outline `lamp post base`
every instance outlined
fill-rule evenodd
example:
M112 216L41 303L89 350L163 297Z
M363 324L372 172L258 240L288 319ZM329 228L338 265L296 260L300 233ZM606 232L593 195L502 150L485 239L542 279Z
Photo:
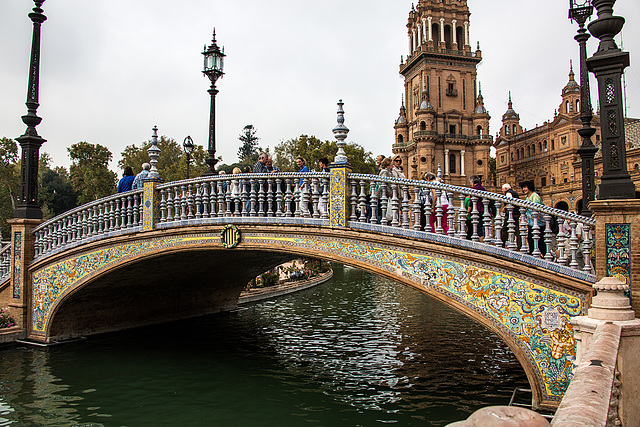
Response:
M598 200L621 199L635 199L636 189L632 181L628 178L620 178L606 179L603 177L601 182L598 187Z

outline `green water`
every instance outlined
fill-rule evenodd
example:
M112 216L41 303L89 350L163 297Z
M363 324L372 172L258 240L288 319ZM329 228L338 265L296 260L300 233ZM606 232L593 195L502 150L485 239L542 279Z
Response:
M485 405L507 404L514 387L528 387L524 372L509 349L493 334L440 303L404 285L357 270L334 266L334 279L307 291L247 306L242 311L105 335L45 349L21 346L0 349L0 426L341 426L401 425L438 426L466 418L471 412Z

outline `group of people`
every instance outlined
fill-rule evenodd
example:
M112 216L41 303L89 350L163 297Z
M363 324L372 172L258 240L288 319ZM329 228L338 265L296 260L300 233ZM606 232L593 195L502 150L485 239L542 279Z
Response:
M144 180L148 175L152 166L148 163L143 163L141 172L136 175L135 176L131 167L132 166L126 166L124 169L123 176L118 183L117 188L117 192L121 193L137 189L142 189Z

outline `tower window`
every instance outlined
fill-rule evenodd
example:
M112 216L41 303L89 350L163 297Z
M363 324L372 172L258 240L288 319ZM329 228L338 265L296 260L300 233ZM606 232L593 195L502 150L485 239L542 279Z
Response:
M513 135L516 135L517 133L517 129L516 124L513 124L512 128L513 130Z
M422 131L426 131L426 123L425 121L421 121L420 126L420 130Z
M505 125L504 131L505 129L505 135L509 135L509 129L508 125Z
M480 126L477 126L477 135L478 135L482 136L483 134L483 130L482 126L478 125Z
M450 154L449 156L450 168L450 172L451 174L455 174L457 169L456 166L456 158L455 154Z
M576 112L580 112L580 100L576 100Z
M402 143L403 141L403 135L401 134L400 133L397 137L397 141L398 143Z

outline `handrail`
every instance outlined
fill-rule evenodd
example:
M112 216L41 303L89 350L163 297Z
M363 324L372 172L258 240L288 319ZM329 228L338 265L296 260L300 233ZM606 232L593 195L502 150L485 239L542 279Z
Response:
M473 249L495 253L489 246L497 247L582 271L590 278L593 273L591 262L592 232L595 226L595 220L553 208L497 194L447 184L353 173L347 174L346 181L335 181L337 185L346 185L341 193L347 196L341 208L339 203L330 206L331 174L324 172L287 172L270 174L234 174L210 176L159 184L155 188L159 211L153 222L156 229L228 222L329 225L333 209L347 209L342 214L348 228L363 229L363 222L376 230L398 233L392 229L410 229L417 238L439 235L447 236L447 244L470 247L460 240L471 240ZM145 201L141 190L106 197L77 208L43 223L34 230L36 243L36 260L68 248L106 237L137 232L142 229L143 205ZM558 232L551 232L556 221L559 227Z
M10 278L11 262L11 244L9 243L0 249L0 284Z

